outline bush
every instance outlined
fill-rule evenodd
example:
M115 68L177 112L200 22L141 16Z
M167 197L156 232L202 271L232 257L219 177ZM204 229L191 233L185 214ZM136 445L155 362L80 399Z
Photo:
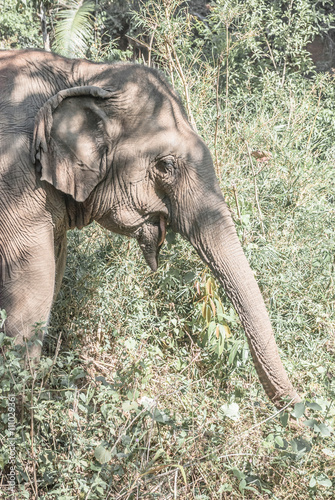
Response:
M0 3L0 49L21 48L27 48L25 47L37 48L41 46L41 40L39 36L39 25L37 16L33 8L26 5L26 2L18 2L15 0L2 0Z

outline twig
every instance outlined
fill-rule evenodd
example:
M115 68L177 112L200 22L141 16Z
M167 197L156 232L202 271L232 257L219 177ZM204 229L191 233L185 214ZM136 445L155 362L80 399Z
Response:
M124 426L124 427L121 432L120 435L115 442L111 450L111 455L115 449L117 445L120 441L121 440L123 435L133 424L140 416L142 414L147 411L147 408L143 408L133 419L129 424L130 425ZM128 422L129 418L127 421Z
M52 419L49 419L48 421L49 423L52 435L52 437L54 449L55 453L57 451L57 447L55 438L53 425L52 423Z
M38 486L37 482L36 463L36 456L34 448L34 403L33 399L34 395L34 388L36 377L36 372L34 372L33 379L33 381L31 391L31 404L30 409L31 427L30 431L31 445L31 449L33 465L33 474L35 489L36 495L36 499L38 499Z
M238 217L238 218L241 223L241 214L238 200L237 189L235 184L232 184L232 187L234 194L235 201L237 209Z
M276 412L265 419L247 429L236 437L236 439L229 445L232 446L236 443L236 441L241 439L241 437L247 434L248 434L265 423L273 419L291 405L293 401L293 397L284 407L276 411ZM230 456L230 455L225 454L218 457L216 458L219 459ZM214 452L212 451L206 455L204 455L201 459L205 458L205 457L210 455L210 454Z
M317 117L320 109L320 104L322 93L322 89L320 89L320 92L317 106L317 110L313 120L312 126L308 139L307 143L306 148L308 148L311 138L314 128L316 120Z
M219 88L220 72L220 68L222 61L222 56L220 56L217 63L217 68L216 89L216 122L214 140L215 159L216 173L218 177L219 175L218 154L217 145L218 131L219 125L219 121L221 117L221 111L219 97Z
M94 485L94 481L93 481L90 488L89 489L86 496L85 495L85 500L87 500L91 492ZM101 471L101 468L98 472L98 475L97 473L96 477L97 479L100 475Z
M174 59L171 60L173 65L175 66L180 77L182 81L184 89L186 102L186 107L190 122L195 132L198 132L196 125L191 108L190 101L189 91L185 76L181 66L179 58L173 44L168 40L167 41L167 42L170 46Z
M15 384L16 385L14 377L10 366L8 366L8 370L13 383L14 388L15 388ZM2 346L1 349L1 355L5 361L5 359L7 360L6 352L4 348Z
M41 398L40 397L43 386L45 385L49 378L55 364L60 350L61 342L61 331L58 337L54 358L51 366L46 376L45 380L43 379L42 379L38 395L37 399Z
M157 24L155 24L150 38L148 53L148 65L150 68L151 64L151 56L153 43L155 32L157 28Z
M171 470L155 475L155 479L161 478L176 473L174 466L181 470L185 469L200 463L205 459L211 456L216 451L217 447L201 457L195 460L193 460L183 465L171 463L167 464L162 464L155 467L152 467L144 473L139 476L134 481L131 487L126 492L119 495L116 500L120 500L122 498L126 495L133 491L137 484L138 480L149 474L153 474L155 472L166 469L168 467L173 467ZM293 401L292 398L285 406L267 418L255 424L237 436L235 440L230 443L230 447L234 446L237 440L240 440L242 436L248 434L265 423L274 418L279 414L289 407ZM225 459L238 456L252 456L254 453L226 453L217 457L216 456L216 460ZM109 493L106 500L110 497Z
M147 464L149 461L150 449L152 433L153 428L154 424L154 419L152 419L151 422L151 428L149 432L148 440L146 462ZM156 406L157 408L157 405Z
M250 163L252 171L254 183L255 198L258 211L259 215L260 223L263 236L265 237L265 233L263 221L263 217L260 206L258 194L257 177L254 167L253 162L251 155L249 146L247 141L245 141L249 158Z
M286 75L287 57L285 53L285 58L284 62L283 73L282 77L281 86L285 86L284 85ZM291 2L288 10L289 12L289 14L288 29L291 25L292 18L292 14L293 4L294 0L291 0Z
M170 74L172 86L175 87L174 77L173 72L173 65L172 61L173 61L171 54L170 48L167 42L168 41L165 41L165 45L168 56L168 62Z
M115 365L110 364L102 362L103 361L96 361L92 358L88 358L82 355L79 357L87 363L91 363L95 365L96 367L101 369L101 368L105 369L110 368L115 368Z
M36 455L34 449L34 389L36 378L36 372L31 365L30 357L28 351L27 342L25 338L26 356L28 363L30 373L33 378L31 390L31 395L30 416L31 422L30 429L31 449L33 469L33 475L35 490L35 498L38 499L38 489L36 469Z
M269 49L270 57L274 66L275 70L277 70L277 66L275 61L271 47L268 40L266 32L264 33L265 35L265 39L268 49Z
M174 500L177 500L177 484L178 474L178 470L177 468L175 472L174 483Z
M198 354L195 355L190 362L179 374L180 375L192 365L199 357L202 353L202 351L199 351Z
M231 23L226 22L226 111L225 115L226 119L226 133L228 134L229 130L228 109L228 105L229 85L229 24Z
M198 132L194 118L192 112L190 103L190 99L188 87L184 73L182 69L178 55L173 43L170 37L166 37L166 44L172 51L168 51L171 63L176 69L182 81L184 89L185 95L187 112L192 126L196 133ZM172 35L173 31L171 27L170 21L171 17L168 9L168 5L164 2L165 17L168 22L170 34ZM172 59L171 54L173 57Z
M28 478L28 480L32 489L32 490L34 493L36 495L33 483L31 481L28 468L27 468L26 464L23 463L23 465L25 469L26 475ZM37 496L36 497L37 499Z
M43 49L50 52L50 42L49 35L47 31L47 23L45 9L42 1L40 4L40 13L37 15L40 17L41 23L41 28L43 39Z

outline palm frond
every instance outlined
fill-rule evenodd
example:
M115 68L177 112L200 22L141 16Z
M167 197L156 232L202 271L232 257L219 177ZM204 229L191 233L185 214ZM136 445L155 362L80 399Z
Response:
M68 0L66 9L60 11L57 16L58 18L55 29L55 37L54 48L61 54L69 57L80 56L84 56L88 47L88 42L92 36L93 28L93 13L96 5L92 1L74 0Z

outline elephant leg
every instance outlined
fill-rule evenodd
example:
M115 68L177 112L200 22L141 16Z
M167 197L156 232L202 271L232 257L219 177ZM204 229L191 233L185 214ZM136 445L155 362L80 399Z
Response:
M55 249L56 269L55 282L54 299L56 299L59 292L64 274L66 264L67 250L67 238L66 231L63 232L60 237L55 238Z
M15 338L15 343L26 346L28 357L37 361L41 354L42 342L45 330L48 324L55 288L55 272L54 239L52 225L37 233L34 237L30 235L30 243L27 243L27 235L13 235L13 240L19 243L15 249L11 248L10 257L6 263L6 274L1 277L2 285L0 289L0 307L6 310L7 316L4 328L8 335Z

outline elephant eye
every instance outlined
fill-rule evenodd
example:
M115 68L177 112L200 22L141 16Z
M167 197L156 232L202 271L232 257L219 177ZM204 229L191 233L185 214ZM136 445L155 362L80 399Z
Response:
M174 173L176 166L176 162L174 157L170 156L168 156L161 158L157 159L156 165L159 170L164 173L170 173L170 174Z

